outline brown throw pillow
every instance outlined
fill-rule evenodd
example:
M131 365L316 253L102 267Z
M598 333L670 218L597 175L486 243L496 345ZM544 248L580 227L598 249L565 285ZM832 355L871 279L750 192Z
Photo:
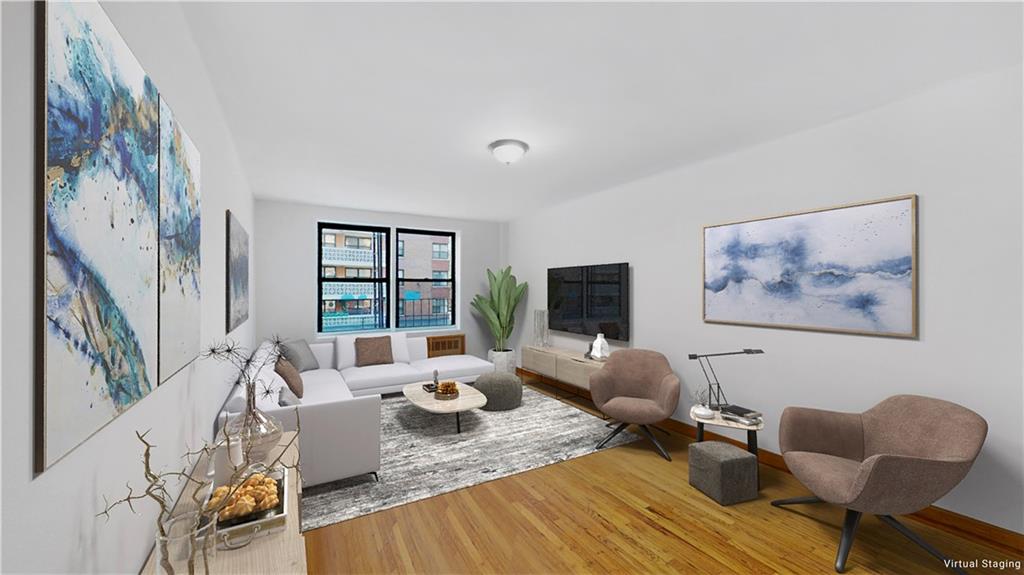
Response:
M297 398L302 398L304 391L302 378L299 372L287 359L282 356L277 361L275 365L275 372L282 377L290 390Z
M360 367L383 364L390 364L394 362L392 353L391 342L391 337L386 335L378 337L364 337L355 339L355 345L356 359L355 366Z

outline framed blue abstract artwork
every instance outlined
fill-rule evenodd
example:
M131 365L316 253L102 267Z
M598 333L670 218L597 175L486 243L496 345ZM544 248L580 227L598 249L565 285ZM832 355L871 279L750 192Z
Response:
M704 227L703 314L704 322L908 338L917 338L917 269L916 196L912 195L825 209Z
M159 302L159 373L162 384L198 356L200 349L201 293L201 270L200 160L199 151L176 120L165 100L160 97L160 141Z
M37 469L46 468L149 393L158 383L158 341L159 127L159 100L157 90L99 5L95 3L48 2L42 16L45 71L43 75L43 145L41 329L42 372L37 433Z
M231 332L247 320L249 313L249 235L229 209L226 213L227 246L226 255L226 331Z

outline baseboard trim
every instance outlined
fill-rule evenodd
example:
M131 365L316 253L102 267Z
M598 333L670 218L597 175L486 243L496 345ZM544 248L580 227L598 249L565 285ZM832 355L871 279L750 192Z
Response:
M1024 534L1001 527L933 505L908 516L912 519L960 537L1014 554L1020 555L1024 554ZM591 396L588 390L569 385L544 375L517 367L517 375L539 381L544 384L589 400ZM660 427L692 439L696 439L697 427L671 418L659 423ZM758 461L767 466L790 473L783 457L779 454L760 448L758 452ZM726 442L747 449L744 442L711 431L705 427L705 439Z

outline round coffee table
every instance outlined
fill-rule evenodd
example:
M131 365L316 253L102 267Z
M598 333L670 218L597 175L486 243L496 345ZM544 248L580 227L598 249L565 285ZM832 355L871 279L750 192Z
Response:
M440 400L435 398L433 392L428 392L423 389L423 385L433 383L430 381L423 381L406 385L402 391L404 396L414 405L430 413L443 414L455 413L457 433L461 433L460 413L482 407L487 404L487 398L481 393L469 385L458 382L456 383L459 394L458 398L447 400Z

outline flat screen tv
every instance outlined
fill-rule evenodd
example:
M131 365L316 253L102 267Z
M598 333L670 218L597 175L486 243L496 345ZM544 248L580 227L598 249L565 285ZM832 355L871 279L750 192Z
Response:
M548 269L548 297L549 329L587 335L602 333L609 339L628 341L630 336L629 307L629 263L555 268Z

